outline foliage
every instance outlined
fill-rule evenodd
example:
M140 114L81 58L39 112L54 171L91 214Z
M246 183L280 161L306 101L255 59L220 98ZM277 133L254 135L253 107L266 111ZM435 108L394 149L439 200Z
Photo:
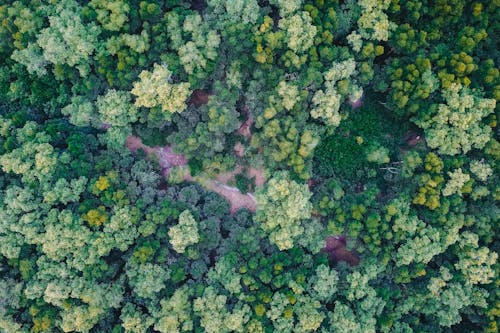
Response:
M436 148L442 154L454 155L463 152L464 154L468 152L473 148L479 149L483 148L490 138L491 131L490 127L482 123L482 119L494 111L496 105L495 100L482 98L459 84L453 84L449 89L443 90L442 95L447 104L440 104L431 109L431 115L418 121L417 124L425 130L428 145L432 148Z
M94 24L84 25L80 16L73 14L79 12L79 6L76 1L69 0L60 2L54 11L49 18L50 26L41 30L38 36L37 44L43 51L43 57L49 62L57 66L65 64L72 67L76 67L82 76L87 76L89 71L88 61L94 50L97 43L97 37L100 32L99 28Z
M164 66L154 64L154 68L152 72L146 71L142 71L139 75L140 81L135 83L131 93L136 96L135 105L139 107L145 107L152 108L159 107L164 113L166 119L170 119L170 113L181 112L187 107L186 101L190 93L189 88L189 83L172 84L171 72Z
M8 332L422 332L498 332L500 298L498 253L499 179L498 101L500 97L498 1L336 0L78 1L4 0L0 6L0 332Z
M289 179L289 175L285 172L276 172L269 181L265 190L256 193L256 197L259 209L256 216L256 221L260 223L263 230L269 234L271 243L276 244L280 250L283 250L292 248L296 239L303 233L304 228L301 224L302 221L310 217L310 204L308 200L311 195L306 185L301 185Z
M170 238L170 242L175 251L179 253L184 253L187 246L195 244L199 241L199 237L197 223L194 219L189 210L187 210L182 212L179 216L179 223L176 225L170 228L168 233Z
M387 164L391 154L398 146L408 127L397 123L397 119L393 118L381 107L366 103L360 108L350 113L348 118L343 121L341 126L332 135L324 136L321 140L314 154L316 171L318 175L325 177L336 175L341 177L358 178L362 177L368 162L380 161Z

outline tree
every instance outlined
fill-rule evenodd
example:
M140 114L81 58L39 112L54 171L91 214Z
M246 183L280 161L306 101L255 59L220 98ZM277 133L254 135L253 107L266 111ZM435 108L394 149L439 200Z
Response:
M279 28L285 31L285 39L288 46L292 51L299 54L305 52L313 45L314 37L316 34L316 27L312 23L311 17L308 12L301 12L290 17L282 18L279 22Z
M305 184L299 184L290 179L287 172L281 171L275 173L268 183L266 187L256 192L256 198L258 205L256 216L255 218L265 232L269 233L269 238L272 243L278 246L279 250L284 250L292 248L298 237L303 233L304 229L302 225L302 221L310 217L310 211L312 206L309 200L311 193Z
M111 89L104 95L98 96L96 103L97 109L102 123L111 125L112 126L126 126L136 121L137 119L137 110L135 106L130 103L130 93L123 91L118 91Z
M467 231L462 233L458 245L460 249L458 252L459 260L454 266L457 269L461 270L465 278L466 283L471 284L487 284L493 281L495 274L495 272L492 266L497 262L498 254L485 247L479 247L478 242L479 237L475 234Z
M338 274L335 270L331 270L328 266L324 265L319 265L316 269L316 274L310 278L309 282L310 286L310 292L313 296L316 299L324 302L328 302L332 300L338 289L339 278Z
M154 326L154 329L162 333L170 333L189 332L193 330L194 324L192 318L191 291L189 287L186 285L177 289L170 298L165 298L160 301L161 309L157 315L158 319Z
M187 247L191 245L195 244L199 242L198 224L194 219L189 210L184 210L179 216L179 220L177 225L173 226L169 229L168 234L170 238L170 242L175 251L179 253L184 253Z
M296 85L289 83L285 81L280 81L277 87L277 92L283 106L287 111L291 111L297 103L301 100L298 88Z
M200 317L200 325L204 328L207 333L212 333L219 332L224 333L233 331L240 332L244 332L244 325L250 320L250 308L246 305L237 304L231 313L226 307L227 301L227 297L223 295L217 294L217 290L210 286L205 289L202 296L195 299L193 303L193 309L196 315Z
M295 0L291 1L281 0L271 0L269 3L278 7L281 18L287 17L293 14L301 8L302 4L302 0Z
M93 53L97 44L97 38L100 33L100 29L94 24L84 24L79 14L81 10L79 4L73 0L65 0L58 3L49 17L50 26L41 30L38 36L37 43L43 51L43 55L46 60L55 65L67 65L71 67L76 67L79 71L80 75L86 77L89 73L89 58Z
M237 24L251 25L257 23L261 8L256 0L238 0L234 1L228 0L208 0L207 4L211 10L211 15L213 15L216 22L222 26L224 30L230 27L233 27Z
M353 31L347 38L348 41L354 51L359 52L361 51L362 43L362 39L380 41L387 41L389 37L389 33L395 26L389 19L387 15L384 11L386 11L390 5L390 1L383 1L364 0L357 2L361 10L361 14L357 22L358 30Z
M136 333L146 333L149 328L153 323L154 320L148 315L142 312L140 308L132 303L128 302L122 307L120 318L122 322L122 326L125 330L125 332Z
M116 1L112 1L92 0L89 4L95 11L97 15L97 19L102 25L103 29L113 31L119 31L128 20L127 14L129 13L130 7L127 3L120 0Z
M482 160L481 161L475 160L470 162L470 170L480 181L485 182L487 181L489 177L493 174L493 171L490 165Z
M447 104L438 104L433 106L430 115L419 119L415 122L425 130L427 144L432 148L436 148L441 154L454 155L461 153L467 153L473 148L482 149L490 139L492 131L490 127L482 122L483 118L493 112L496 104L495 100L491 99L482 98L480 93L474 92L460 84L453 84L447 89L443 90L442 95Z
M339 112L341 104L347 96L351 102L357 101L361 98L363 91L357 84L353 77L357 74L356 67L356 63L353 58L340 62L334 62L329 70L324 73L324 77L325 81L324 86L325 89L316 91L312 99L313 107L310 112L312 118L320 118L328 125L332 127L337 127L340 123L341 117Z
M301 296L303 297L299 297L297 302L294 306L294 310L297 316L297 323L295 327L295 331L302 332L313 332L317 330L321 325L326 316L320 309L322 304L318 301L306 296Z
M157 107L166 112L164 115L166 119L170 119L172 113L181 112L187 107L186 101L190 94L190 83L180 83L178 84L172 83L171 73L166 66L155 64L152 72L146 71L142 71L139 75L140 81L134 83L134 86L131 92L136 96L135 105L139 107L144 107L153 108Z
M136 295L142 298L154 299L158 299L158 294L166 287L166 283L170 278L171 274L170 270L166 269L159 265L150 263L134 265L133 263L129 263L126 268L126 273L129 283Z
M168 65L177 72L184 72L192 86L196 87L200 87L200 81L206 78L207 75L213 71L218 55L217 51L221 43L220 36L216 30L196 12L190 11L174 10L165 14L166 25L168 33L167 37L170 42L169 48L176 56L169 55L167 59Z
M370 150L366 157L368 161L373 163L382 164L388 163L390 162L389 153L389 149L388 149L384 147L379 147L373 146Z
M42 54L42 49L36 44L30 43L27 47L21 50L14 50L11 57L13 60L25 66L28 73L32 74L36 74L38 76L42 76L47 74L46 68L49 62Z
M240 282L241 277L236 271L236 257L233 255L226 255L220 259L212 269L208 272L207 276L211 283L218 282L224 286L224 287L229 293L237 295L241 293L242 289Z
M88 126L92 124L96 127L100 125L95 113L95 108L93 103L82 96L73 96L71 99L71 103L64 107L60 112L64 115L69 116L69 122L74 125L79 126Z
M449 196L453 194L456 194L461 195L461 190L465 184L467 182L471 179L470 178L469 174L463 173L461 168L458 168L452 172L448 172L448 174L450 178L446 185L443 189L442 192L444 196Z

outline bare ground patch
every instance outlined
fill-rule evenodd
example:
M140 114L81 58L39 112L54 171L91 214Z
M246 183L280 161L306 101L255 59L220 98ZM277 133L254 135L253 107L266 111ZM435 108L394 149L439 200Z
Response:
M262 186L266 180L263 169L249 168L243 168L240 164L232 171L219 174L216 178L208 181L202 181L188 174L183 180L196 182L208 189L217 193L227 199L231 206L231 214L233 214L241 208L245 208L255 213L257 207L257 203L252 193L243 194L238 188L228 185L229 182L234 180L234 177L246 170L246 173L249 178L255 177L255 186ZM129 136L126 140L126 147L131 151L135 153L141 148L149 156L153 155L157 158L162 169L162 175L167 176L171 168L177 166L186 166L189 160L183 155L174 153L170 146L162 147L150 147L143 144L141 139L135 136Z

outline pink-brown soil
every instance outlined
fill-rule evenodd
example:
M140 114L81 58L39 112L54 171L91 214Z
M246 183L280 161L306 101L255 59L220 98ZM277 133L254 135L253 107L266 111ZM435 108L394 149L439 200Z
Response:
M251 138L251 127L253 123L253 118L250 113L248 109L248 107L244 106L243 111L247 119L242 123L237 131L241 135L247 139Z
M243 172L244 168L238 165L233 171L219 174L216 178L209 181L204 187L215 192L227 199L231 206L231 212L232 214L242 208L246 208L252 212L256 212L257 204L255 198L251 193L243 194L235 187L227 185L238 174ZM174 153L171 147L150 147L142 143L140 138L133 136L129 136L126 140L126 147L131 151L136 153L138 149L143 149L148 156L152 155L156 156L162 169L162 175L167 176L170 168L177 166L185 166L188 162L187 158L183 155ZM247 177L251 178L255 176L255 186L262 186L265 181L264 170L252 168L247 168ZM187 181L192 181L197 182L196 177L192 177L190 174L183 178Z
M346 238L342 236L328 236L325 241L325 247L321 250L328 254L329 259L335 261L346 261L349 265L354 266L358 264L361 259L352 251L347 250L346 243Z

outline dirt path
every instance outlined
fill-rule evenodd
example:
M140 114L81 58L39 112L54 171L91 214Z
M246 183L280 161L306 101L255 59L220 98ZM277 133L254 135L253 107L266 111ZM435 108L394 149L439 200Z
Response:
M245 169L241 166L237 166L233 171L219 174L215 179L212 179L207 182L203 182L198 179L189 175L185 176L185 181L191 181L196 182L208 189L217 193L227 199L231 206L231 214L233 214L241 208L245 208L255 213L257 207L257 203L252 193L242 194L238 188L227 185L238 174L242 173ZM140 138L133 136L129 136L126 140L125 144L128 149L136 154L139 149L143 149L148 156L155 155L158 160L164 176L168 176L169 171L172 167L179 166L186 166L189 160L183 155L174 153L171 147L150 147L143 144ZM265 181L264 170L252 168L247 168L247 177L251 178L255 176L255 186L262 186Z
M228 200L231 206L231 214L233 214L237 211L242 208L246 208L250 211L255 212L257 207L257 203L254 196L251 193L243 194L237 188L226 185L213 180L208 184L208 189L212 190L222 196Z
M265 183L265 178L263 170L250 167L246 169L247 172L246 175L249 178L255 177L255 186L261 186ZM237 166L233 171L219 174L215 179L221 183L227 183L235 178L236 175L242 173L245 169L241 166Z

